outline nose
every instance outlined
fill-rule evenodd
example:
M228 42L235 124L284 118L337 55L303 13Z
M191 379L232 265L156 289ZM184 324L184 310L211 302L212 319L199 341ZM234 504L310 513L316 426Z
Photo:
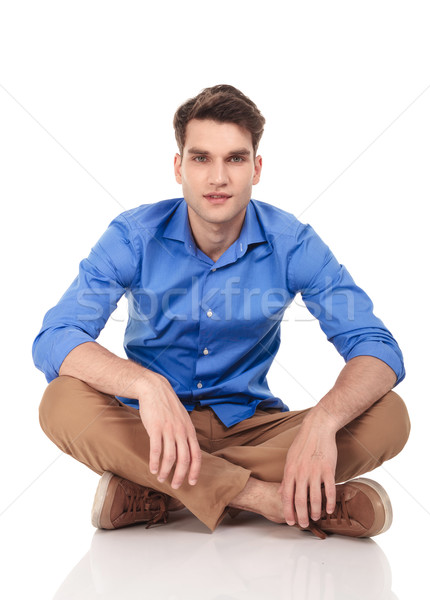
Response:
M228 178L227 168L223 160L218 161L213 161L209 173L209 184L219 187L227 184Z

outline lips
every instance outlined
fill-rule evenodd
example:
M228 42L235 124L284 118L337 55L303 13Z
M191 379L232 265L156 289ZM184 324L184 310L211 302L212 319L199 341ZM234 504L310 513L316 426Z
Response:
M218 194L213 193L211 194L205 194L204 197L206 199L211 203L214 204L221 204L228 200L232 196L227 194L222 193L218 193Z

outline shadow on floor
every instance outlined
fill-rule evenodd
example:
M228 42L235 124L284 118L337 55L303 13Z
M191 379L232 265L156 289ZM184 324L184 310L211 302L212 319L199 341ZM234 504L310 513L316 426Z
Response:
M334 536L322 541L306 532L269 522L259 516L244 512L233 520L226 519L212 534L187 511L171 514L170 524L148 528L140 526L114 531L96 530L89 551L73 569L55 595L54 600L120 599L129 597L142 598L152 597L161 600L285 600L397 600L391 589L391 571L387 558L377 543L369 539L352 539Z

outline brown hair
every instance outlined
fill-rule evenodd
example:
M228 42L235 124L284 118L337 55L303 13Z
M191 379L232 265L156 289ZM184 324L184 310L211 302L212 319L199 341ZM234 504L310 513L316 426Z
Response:
M255 154L264 129L265 119L255 104L238 89L230 85L220 84L203 90L195 97L188 100L179 107L174 116L173 124L178 147L182 156L185 143L186 128L188 123L191 119L209 119L220 122L230 122L246 129L251 133L253 146Z

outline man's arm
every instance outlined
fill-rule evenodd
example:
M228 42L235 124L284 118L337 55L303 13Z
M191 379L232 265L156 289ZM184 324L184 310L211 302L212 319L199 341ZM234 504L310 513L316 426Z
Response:
M335 473L337 458L336 432L362 413L404 378L405 374L402 353L396 341L384 324L373 312L373 304L368 295L356 284L346 268L337 261L330 249L309 225L299 224L295 234L295 244L289 258L287 277L287 284L292 292L301 293L304 302L311 314L317 318L324 333L347 363L330 392L308 413L297 436L287 455L284 475L280 490L287 522L293 524L295 520L294 508L300 525L308 526L308 499L311 506L311 518L318 519L321 513L321 484L325 487L327 512L333 512L335 504Z
M131 230L124 215L120 215L111 224L90 252L89 257L80 262L78 275L56 305L45 316L42 328L33 344L33 355L36 366L45 373L48 382L60 375L69 375L84 381L101 392L139 399L141 419L150 437L150 469L162 481L166 480L176 461L172 484L175 489L181 485L187 473L189 483L194 484L198 478L200 467L200 450L190 417L166 378L129 360L119 358L95 342L121 297L132 284L142 265L142 258L139 244L134 244Z
M329 514L334 511L336 499L335 482L335 473L337 458L336 433L344 426L363 413L395 385L397 378L395 373L385 362L371 356L357 356L349 361L342 370L334 386L307 415L295 440L288 451L280 492L283 503L285 519L290 526L296 523L295 511L300 526L305 527L309 526L309 516L314 520L318 520L321 515L322 502L321 485L325 485L326 509ZM311 505L311 514L308 516L308 497Z
M151 473L158 474L158 480L164 483L176 462L171 488L178 489L188 473L188 483L193 486L199 477L201 461L201 454L194 427L186 409L182 404L166 378L132 361L120 358L110 352L96 342L89 342L78 345L66 356L59 370L59 375L67 375L82 380L92 387L104 393L135 398L139 400L141 418L150 438L150 460L149 465Z

